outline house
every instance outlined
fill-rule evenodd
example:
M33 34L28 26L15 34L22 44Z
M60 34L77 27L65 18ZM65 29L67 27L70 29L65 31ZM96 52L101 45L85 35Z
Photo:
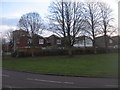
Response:
M16 51L16 50L23 51L26 49L28 51L29 48L29 51L32 45L36 51L40 51L41 49L52 48L61 48L62 47L62 43L61 38L55 35L54 34L46 38L43 37L37 34L34 34L32 39L28 32L20 29L21 30L17 30L13 31L13 39L14 45L13 50ZM33 40L33 44L32 42Z
M30 51L30 48L33 47L34 47L35 51L39 51L43 48L41 47L46 47L47 44L46 43L45 37L44 39L43 37L36 34L33 35L33 38L31 38L31 37L27 31L21 30L16 30L14 31L13 32L13 41L14 45L13 49L14 51L18 50L22 52L23 51ZM34 41L33 43L31 42Z
M95 42L95 44L96 46L101 48L105 48L105 36L98 36L100 37L96 37ZM107 46L112 48L116 48L117 43L112 37L106 36Z
M92 47L93 46L92 41L92 39L90 37L86 36L78 36L80 37L76 37L76 41L75 42L74 47L82 47L80 48L87 47Z
M19 29L21 30L17 30L13 31L13 45L14 43L13 47L13 51L15 51L19 48L22 47L20 48L28 46L27 41L29 40L27 39L31 37L29 35L26 31Z
M47 42L45 38L37 34L35 34L33 35L34 43L33 45L37 48L47 47L45 46L47 46Z
M116 48L120 47L120 37L118 36L113 36L112 39L113 39L115 43L114 48Z
M47 43L47 47L54 48L58 48L63 47L62 38L59 37L53 34L53 35L50 36L46 38Z

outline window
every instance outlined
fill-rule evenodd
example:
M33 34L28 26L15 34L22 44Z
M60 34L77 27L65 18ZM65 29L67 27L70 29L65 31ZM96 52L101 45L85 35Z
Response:
M39 44L44 44L44 39L39 39Z
M47 40L47 43L50 43L50 40Z
M20 44L20 41L18 40L15 42L18 44Z
M83 44L84 42L84 40L80 40L79 43L79 44Z
M58 39L57 42L57 44L61 44L61 40Z
M109 39L109 43L112 43L112 41L113 40Z
M87 39L86 42L86 44L92 44L92 43L91 39Z
M33 42L31 40L31 39L28 39L28 44Z

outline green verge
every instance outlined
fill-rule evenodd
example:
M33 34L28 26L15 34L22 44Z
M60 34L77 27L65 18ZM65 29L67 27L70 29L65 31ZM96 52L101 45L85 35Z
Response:
M28 71L32 72L47 73L45 74L50 73L54 74L67 75L83 76L98 77L117 77L118 73L118 54L114 53L115 54L99 54L93 55L95 54L87 55L79 55L69 58L71 57L65 56L52 56L30 57L20 58L16 58L9 56L3 56L3 60L2 65L4 68L12 69L13 70Z

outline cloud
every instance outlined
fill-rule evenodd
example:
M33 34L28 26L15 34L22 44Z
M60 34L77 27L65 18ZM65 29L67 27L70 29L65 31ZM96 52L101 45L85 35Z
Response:
M11 29L15 30L17 28L17 24L19 19L15 18L10 18L0 17L0 33L1 31L3 35L4 34L7 33L5 32Z
M8 31L10 29L11 29L15 30L17 26L18 20L17 18L0 18L0 22L1 20L0 25L0 32L2 32L2 34L5 34L7 30Z
M3 35L7 30L12 29L14 30L18 27L14 26L10 26L4 25L0 25L0 33L1 31Z
M9 18L15 18L13 17L19 18L25 13L23 12L15 12L7 16L11 17Z
M5 2L48 2L53 0L23 0L25 1L21 0L2 0Z
M18 22L19 19L15 18L0 18L0 22L1 20L0 25L9 26L16 26Z

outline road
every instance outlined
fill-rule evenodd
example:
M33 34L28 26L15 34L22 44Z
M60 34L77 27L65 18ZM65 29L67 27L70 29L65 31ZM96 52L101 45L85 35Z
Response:
M116 88L118 87L117 83L118 85L118 80L114 78L115 79L111 78L96 78L80 77L61 76L49 75L45 75L30 73L17 71L7 70L4 69L2 75L2 86L6 88Z

